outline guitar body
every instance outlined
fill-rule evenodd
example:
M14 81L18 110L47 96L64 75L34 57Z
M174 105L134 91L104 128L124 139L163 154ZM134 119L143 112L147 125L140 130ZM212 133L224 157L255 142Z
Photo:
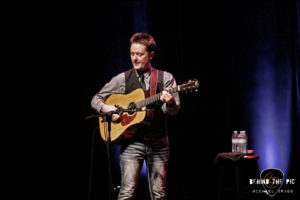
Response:
M146 111L142 111L140 112L136 112L132 114L125 112L120 117L119 121L115 122L111 122L111 140L109 141L116 142L122 138L127 138L131 137L134 133L134 131L127 130L129 127L142 122L145 118L146 114ZM144 100L145 98L145 94L143 90L141 89L137 89L132 92L128 94L124 95L125 94L113 94L108 97L105 102L105 104L110 105L116 105L120 106L125 109L127 109L130 103L135 103L138 101ZM99 116L99 120L100 134L101 136L104 141L108 141L108 124L107 122L103 122L103 118ZM141 110L145 110L145 106L144 108Z
M135 133L136 128L132 126L143 122L146 116L146 106L160 100L162 93L156 94L150 97L148 93L145 94L144 90L139 88L130 93L125 95L123 94L112 94L105 100L105 104L110 105L118 106L127 111L122 113L118 121L114 122L111 122L111 126L110 141L115 143L119 143L123 138L128 138L132 137ZM172 94L176 92L197 90L199 83L197 79L195 79L183 84L172 88L168 88L168 93ZM108 123L103 121L103 117L99 117L99 121L100 133L101 136L104 141L108 141ZM136 112L136 108L140 110ZM136 106L132 106L133 103Z

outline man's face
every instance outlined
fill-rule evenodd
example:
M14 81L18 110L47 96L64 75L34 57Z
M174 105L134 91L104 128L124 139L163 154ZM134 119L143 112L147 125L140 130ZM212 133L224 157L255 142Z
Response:
M151 52L151 53L146 50L146 46L142 44L138 43L132 43L130 49L130 53L131 61L135 70L143 71L149 68L150 66L150 61L152 60L154 53L155 52Z

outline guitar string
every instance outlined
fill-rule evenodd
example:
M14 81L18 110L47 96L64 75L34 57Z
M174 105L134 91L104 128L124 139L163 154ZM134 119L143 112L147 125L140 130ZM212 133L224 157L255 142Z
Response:
M155 95L149 97L143 100L136 102L136 106L137 108L141 108L146 106L154 102L159 100L162 94L162 93L162 92ZM171 88L167 91L170 92L171 94L177 92L178 90L178 89L176 86L175 88Z

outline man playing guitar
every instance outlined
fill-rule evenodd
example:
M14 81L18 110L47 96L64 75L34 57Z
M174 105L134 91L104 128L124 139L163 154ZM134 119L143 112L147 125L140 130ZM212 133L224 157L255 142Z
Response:
M145 106L144 114L141 119L144 119L142 123L138 123L132 127L135 133L134 135L121 142L122 148L120 157L121 177L121 185L118 200L128 199L132 199L136 193L137 185L140 173L144 160L146 160L150 194L152 199L166 199L166 181L169 156L169 144L167 132L166 119L166 115L174 115L178 112L180 105L180 101L178 92L170 93L168 88L176 88L177 84L172 74L168 72L155 69L151 65L151 61L154 55L156 44L153 37L146 33L136 33L130 39L130 56L133 67L125 72L123 72L114 77L92 98L91 105L97 112L108 113L117 109L115 105L108 103L107 98L116 94L127 95L141 88L145 91L146 96L151 96L155 94L160 93L158 101ZM116 127L124 125L124 121L125 117L134 117L124 113L125 114L112 114L112 123Z

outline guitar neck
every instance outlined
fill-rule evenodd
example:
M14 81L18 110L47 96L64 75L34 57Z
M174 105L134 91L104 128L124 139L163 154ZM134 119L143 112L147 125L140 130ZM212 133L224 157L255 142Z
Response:
M156 94L145 99L140 101L136 102L136 107L138 108L142 108L157 101L159 101L162 94L162 92L161 92L157 94ZM180 86L179 86L172 88L168 88L167 91L171 94L172 94L176 92L180 91Z

